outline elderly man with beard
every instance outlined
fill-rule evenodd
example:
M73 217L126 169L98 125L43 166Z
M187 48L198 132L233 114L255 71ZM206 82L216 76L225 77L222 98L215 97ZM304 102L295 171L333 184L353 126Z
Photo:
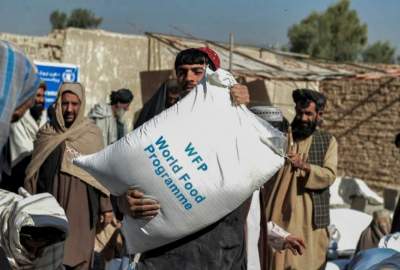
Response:
M288 251L278 252L271 251L268 257L269 263L269 269L313 270L324 269L329 239L327 228L330 222L329 215L329 186L335 181L337 166L337 143L335 137L317 128L322 120L323 111L327 100L321 93L307 89L298 89L293 92L296 114L288 133L288 152L285 164L272 180L265 193L266 204L265 211L266 219L274 222L287 231L304 239L307 248L302 256L295 256Z
M65 243L64 258L63 263L67 269L78 269L86 270L91 269L93 254L96 222L100 219L107 223L111 222L113 217L111 204L108 196L109 192L89 174L72 164L72 159L78 155L95 153L103 148L103 141L100 129L88 119L84 117L85 107L85 94L83 86L78 83L63 83L59 90L52 117L50 122L40 129L31 160L26 172L25 187L31 193L38 193L47 192L53 195L64 209L70 225L70 231Z
M6 157L7 165L4 169L2 182L0 186L4 189L17 193L19 187L23 186L23 184L25 177L25 171L31 159L31 155L34 147L34 142L40 127L42 127L47 121L47 113L44 107L44 97L46 89L46 85L45 82L41 82L35 96L34 103L32 107L24 113L23 117L14 123L11 124L9 139L4 153Z
M109 145L113 143L123 137L128 132L127 125L124 118L125 113L127 112L132 101L134 97L129 89L118 89L120 90L113 91L110 95L110 104L96 104L91 110L88 115L89 119L90 117L102 131L104 143L105 145Z

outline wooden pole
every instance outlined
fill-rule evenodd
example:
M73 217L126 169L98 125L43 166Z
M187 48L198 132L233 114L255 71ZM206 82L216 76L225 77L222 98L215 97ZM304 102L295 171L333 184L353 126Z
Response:
M150 71L151 65L151 42L152 44L151 39L152 39L149 35L148 38L148 53L147 58L148 56L147 61L147 70Z
M234 37L233 33L230 33L229 36L229 45L230 43L229 50L229 72L233 73L232 72L233 62L233 57L234 41Z

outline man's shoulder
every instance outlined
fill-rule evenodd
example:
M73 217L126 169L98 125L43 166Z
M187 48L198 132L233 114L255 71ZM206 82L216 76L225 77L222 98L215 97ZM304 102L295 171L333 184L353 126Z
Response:
M102 103L97 103L99 104L95 104L91 109L88 114L88 117L92 119L98 119L107 118L113 116L112 112L111 105Z
M325 130L319 129L318 129L313 133L312 137L316 139L322 139L326 141L336 140L335 136L329 132Z
M88 118L85 119L87 123L87 128L97 133L102 134L102 131L101 130L92 119Z

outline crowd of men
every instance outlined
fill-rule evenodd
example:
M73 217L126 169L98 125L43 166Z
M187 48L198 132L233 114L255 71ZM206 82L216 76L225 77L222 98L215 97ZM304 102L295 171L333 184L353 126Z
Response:
M47 85L39 82L35 69L28 59L10 43L0 41L0 85L4 85L0 98L1 138L0 142L2 175L0 186L13 202L24 199L15 193L26 191L30 194L50 193L64 210L69 224L66 237L54 237L60 233L59 227L52 231L52 226L37 228L30 224L31 230L24 234L29 236L30 241L20 242L28 250L35 250L28 256L17 256L5 247L10 239L0 231L0 269L98 269L104 269L104 262L116 256L127 256L121 248L110 256L102 252L113 248L104 244L95 257L95 243L103 230L109 226L113 226L112 234L119 233L120 222L124 215L148 219L154 218L163 206L157 200L148 199L140 189L131 189L119 197L112 197L107 189L89 174L72 164L72 159L78 154L89 154L94 153L122 138L128 131L124 117L134 97L129 88L110 92L110 104L96 104L85 117L86 100L84 86L79 83L62 83L56 101L47 111L44 107L44 94ZM295 104L295 117L289 126L278 108L274 108L281 120L265 118L287 135L288 147L284 165L260 191L261 227L259 241L260 269L305 269L310 270L324 269L329 241L329 186L335 181L337 166L337 143L334 137L320 128L326 103L324 95L316 91L308 89L293 90L293 100ZM136 256L136 269L247 269L246 222L250 199L220 220L200 231L172 243ZM182 98L204 79L207 67L215 71L220 67L219 56L210 48L193 48L181 51L176 57L175 66L176 79L165 82L144 106L134 126L136 128L174 104ZM44 250L50 246L58 246L63 246L62 263L54 259L46 265L37 266L37 257L49 256ZM249 91L245 85L237 84L230 90L233 103L237 105L250 103ZM8 211L15 211L3 205L0 209L0 220L9 217ZM31 69L27 69L22 63L29 63ZM16 54L21 63L11 63L17 59ZM14 65L12 73L9 68ZM108 236L107 241L114 237Z

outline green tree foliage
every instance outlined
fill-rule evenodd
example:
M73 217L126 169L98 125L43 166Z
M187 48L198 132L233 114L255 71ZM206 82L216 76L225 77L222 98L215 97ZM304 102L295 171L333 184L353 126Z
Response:
M395 61L395 53L396 49L390 45L390 43L386 41L387 42L382 42L378 41L371 45L366 48L362 55L363 57L363 61L365 62L376 63L380 63L393 64Z
M58 11L53 11L50 16L50 21L53 29L63 29L67 27L71 27L82 28L86 29L89 28L96 28L100 25L102 21L102 17L97 17L92 11L85 9L78 8L71 11L70 15L68 16L63 12Z
M50 16L50 21L53 30L58 29L63 29L66 27L67 15L63 12L61 12L58 10L54 11L53 11Z
M299 23L289 27L288 34L291 52L295 52L308 54L314 57L323 58L338 61L351 61L356 59L362 51L367 41L367 25L361 23L355 10L350 10L350 0L341 0L337 3L329 7L325 12L321 13L313 12Z
M102 21L102 17L96 17L94 13L92 11L85 9L76 9L71 12L67 22L67 27L86 28L96 28L100 25Z

